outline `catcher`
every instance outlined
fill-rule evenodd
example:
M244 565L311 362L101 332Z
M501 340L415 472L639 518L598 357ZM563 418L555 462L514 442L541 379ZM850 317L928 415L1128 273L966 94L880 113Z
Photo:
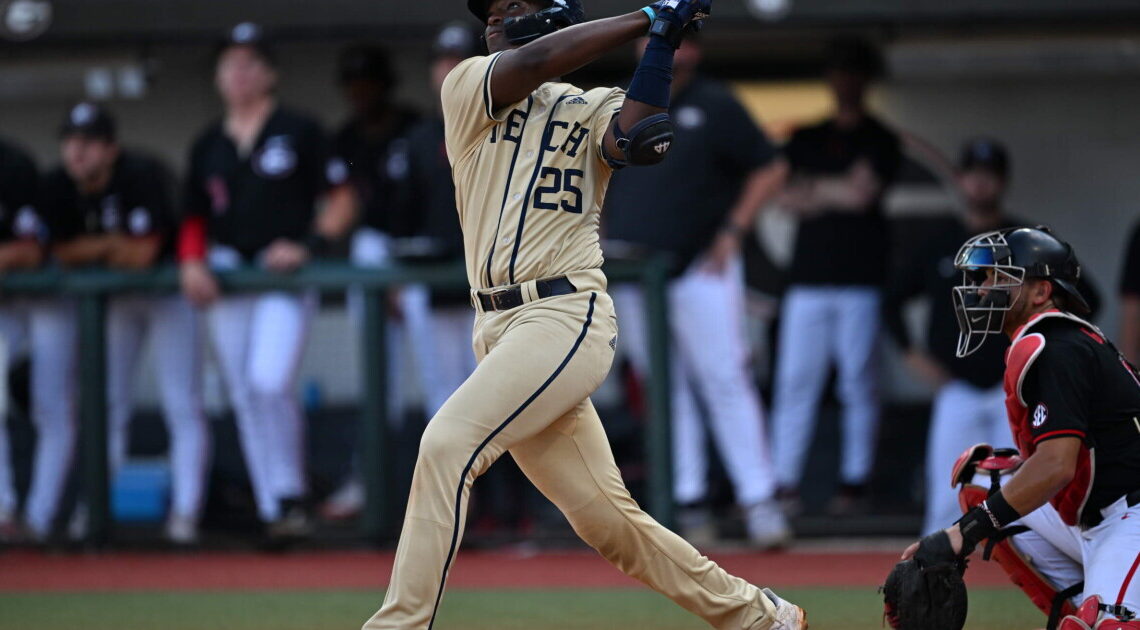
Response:
M960 358L980 348L987 335L1003 333L1011 338L1004 379L1010 425L1020 453L979 445L966 451L955 466L951 483L962 486L959 499L965 513L955 524L910 546L884 586L886 616L892 627L904 629L962 628L966 614L966 594L961 579L967 557L981 541L1012 579L1049 618L1049 630L1140 630L1140 416L1140 376L1099 329L1083 319L1089 308L1075 287L1081 271L1071 247L1044 228L1017 228L981 234L964 243L954 262L965 278L953 295L960 331L957 353Z

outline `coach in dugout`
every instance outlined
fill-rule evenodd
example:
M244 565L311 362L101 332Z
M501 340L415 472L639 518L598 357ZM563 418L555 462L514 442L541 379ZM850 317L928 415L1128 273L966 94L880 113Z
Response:
M70 267L101 266L127 271L148 269L172 255L176 223L171 211L169 177L155 160L119 148L114 117L100 105L84 101L67 110L61 133L61 165L46 176L40 208L52 233L52 253L60 264ZM208 435L200 394L201 355L196 312L182 296L157 296L146 294L126 294L110 298L106 324L109 457L114 469L121 467L128 453L127 431L132 410L134 374L145 338L149 337L154 347L155 367L170 444L173 497L165 535L176 544L195 543L208 454Z
M206 309L211 336L233 407L260 518L267 524L268 543L275 546L311 533L304 459L305 422L295 393L298 370L316 296L310 292L222 293L213 271L250 266L281 274L297 270L347 230L353 219L354 207L345 168L329 161L326 137L315 119L279 105L274 93L278 76L273 52L259 26L244 22L235 27L217 50L215 83L225 107L224 116L204 129L191 148L178 253L183 292L195 304ZM325 209L317 216L317 201L324 200Z
M750 367L745 326L745 292L740 245L763 201L778 189L779 182L765 166L775 157L775 149L726 86L696 74L702 47L691 35L674 54L671 113L676 133L669 160L647 168L623 170L613 175L604 216L611 252L616 241L672 256L673 267L668 296L674 361L672 368L674 497L681 509L679 521L683 535L696 543L707 543L716 533L707 503L707 437L711 437L734 489L751 542L758 547L782 546L791 535L786 520L774 499L776 485L761 402ZM612 292L627 335L630 358L640 374L648 371L648 351L643 324L644 300L638 287L625 285ZM703 425L698 409L707 409L708 426Z
M836 366L836 392L842 408L840 488L828 511L837 516L866 508L866 485L870 474L879 415L877 351L880 325L881 292L886 280L889 255L888 228L881 201L896 176L902 160L899 137L866 109L865 95L870 83L884 72L882 57L872 45L860 39L841 38L830 42L825 77L835 102L834 117L796 131L774 167L786 173L788 183L779 204L800 217L789 276L789 287L783 299L778 340L772 415L774 457L783 500L791 513L798 509L798 488L830 365Z

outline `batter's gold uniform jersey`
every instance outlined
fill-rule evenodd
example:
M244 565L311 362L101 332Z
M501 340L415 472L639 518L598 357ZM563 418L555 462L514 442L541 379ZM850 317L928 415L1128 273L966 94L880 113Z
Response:
M624 91L612 87L584 91L568 83L546 82L525 99L494 111L490 91L490 76L501 53L465 60L448 75L442 89L446 145L456 187L459 217L464 235L469 283L477 290L600 268L604 259L599 242L600 211L612 171L602 156L602 143L611 120L624 101Z
M602 424L589 399L611 368L617 329L612 300L606 295L599 238L599 212L611 172L600 151L604 135L625 94L615 88L583 91L565 83L545 82L524 100L495 111L491 106L489 78L499 55L465 60L447 76L443 88L446 146L453 169L472 291L518 284L526 295L522 305L504 310L479 311L472 341L479 366L430 421L422 438L391 581L382 607L364 626L364 630L433 630L449 572L462 539L471 484L498 458L508 451L529 480L565 514L575 531L611 563L722 630L769 630L775 606L756 586L732 576L642 511L625 488ZM534 281L564 274L576 291L539 300Z

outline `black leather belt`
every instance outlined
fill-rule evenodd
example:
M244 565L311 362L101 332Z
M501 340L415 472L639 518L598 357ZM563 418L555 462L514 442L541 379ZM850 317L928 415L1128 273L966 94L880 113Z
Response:
M497 290L488 293L477 293L478 298L482 311L501 311L513 309L524 304L523 294L521 284ZM577 289L566 276L559 276L535 281L536 292L539 299L555 296L575 293Z

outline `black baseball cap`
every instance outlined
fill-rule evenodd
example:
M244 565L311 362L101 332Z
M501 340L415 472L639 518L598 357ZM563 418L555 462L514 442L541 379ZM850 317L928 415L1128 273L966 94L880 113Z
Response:
M433 52L436 57L449 57L467 58L481 53L481 48L478 35L464 23L453 22L443 25L438 32L433 43Z
M836 71L847 72L871 79L882 78L886 73L886 64L880 51L873 43L861 37L853 36L839 36L831 39L827 42L825 54L825 68L829 71Z
M962 147L958 163L959 169L963 171L974 169L981 169L988 170L1004 178L1008 176L1010 167L1008 151L1002 143L992 138L986 137L978 137L969 140Z
M68 109L61 125L59 134L61 138L73 135L82 135L93 138L97 138L113 143L116 139L116 123L114 117L102 106L93 102L85 101L76 104Z
M227 50L233 47L241 46L251 48L271 66L276 66L276 53L268 36L263 27L253 22L241 22L230 29L218 44L215 51L215 61Z
M384 84L390 88L395 86L397 78L392 66L390 55L385 47L358 45L347 48L342 51L338 60L338 77L341 83L347 83L356 80L370 81Z

